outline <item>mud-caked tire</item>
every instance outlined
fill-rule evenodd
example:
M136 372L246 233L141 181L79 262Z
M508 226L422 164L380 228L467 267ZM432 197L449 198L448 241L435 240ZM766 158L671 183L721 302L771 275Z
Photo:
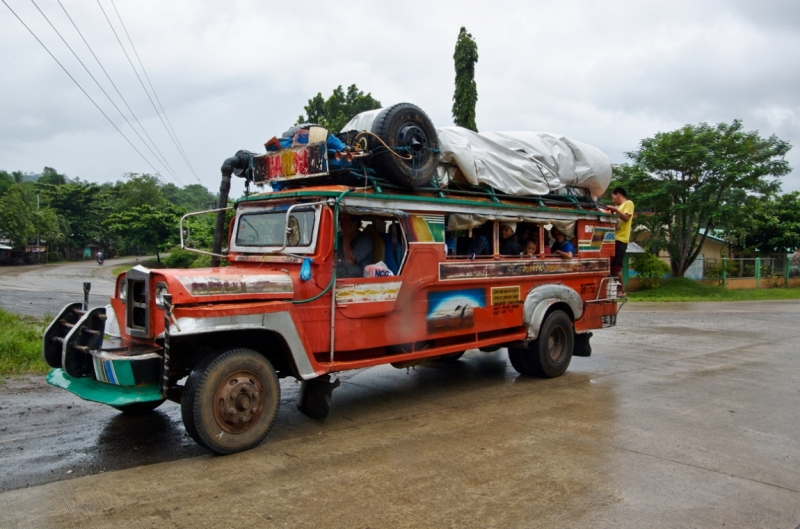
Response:
M371 132L380 138L390 150L373 138L369 143L373 155L370 163L379 175L400 186L411 188L424 186L429 183L435 172L439 157L439 144L436 130L427 114L415 105L408 103L400 103L384 109L373 121Z
M191 437L200 445L217 454L229 454L250 449L260 444L272 427L277 416L280 402L280 388L276 372L269 360L257 352L250 349L233 349L220 355L207 357L194 367L185 384L182 396L181 409L184 426Z
M530 342L527 348L509 347L509 359L512 365L521 375L554 378L563 375L569 366L573 355L574 345L574 329L570 317L562 311L556 310L549 314L542 325L537 339Z

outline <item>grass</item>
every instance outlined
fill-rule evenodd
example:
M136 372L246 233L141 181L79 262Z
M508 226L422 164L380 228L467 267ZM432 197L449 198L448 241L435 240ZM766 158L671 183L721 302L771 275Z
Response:
M35 318L15 315L0 309L0 377L5 377L10 375L33 374L45 374L49 369L41 357L41 335L45 324L40 320Z
M667 302L696 301L748 301L771 300L800 299L800 288L775 288L751 290L729 290L723 287L703 284L686 278L673 278L662 284L659 288L632 292L628 292L628 299L633 302L640 301Z

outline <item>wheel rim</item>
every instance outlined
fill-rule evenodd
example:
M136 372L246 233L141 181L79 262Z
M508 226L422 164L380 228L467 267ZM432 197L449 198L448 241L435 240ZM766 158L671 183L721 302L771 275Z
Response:
M567 336L563 328L554 328L548 337L547 346L547 352L548 356L553 363L558 363L565 357L566 353Z
M398 129L397 136L397 147L406 148L414 161L418 163L426 158L429 152L429 138L425 131L416 122L410 121L405 123Z
M214 417L220 428L227 432L236 434L245 432L258 422L265 408L266 396L262 381L253 373L246 371L238 371L226 377L218 387L215 393Z

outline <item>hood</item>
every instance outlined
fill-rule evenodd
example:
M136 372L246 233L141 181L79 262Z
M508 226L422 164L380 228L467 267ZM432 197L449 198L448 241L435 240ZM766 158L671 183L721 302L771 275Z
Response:
M152 271L154 284L164 281L173 297L173 303L180 304L219 301L263 300L278 300L291 299L294 295L292 277L287 273L278 271L246 270L238 268L170 269Z

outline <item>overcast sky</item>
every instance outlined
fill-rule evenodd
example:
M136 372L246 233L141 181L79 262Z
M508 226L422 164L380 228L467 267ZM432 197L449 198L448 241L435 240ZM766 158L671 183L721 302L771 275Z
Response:
M626 162L624 152L636 149L641 139L688 124L729 122L742 118L745 129L779 137L795 145L788 158L795 171L783 179L783 191L800 190L800 7L798 0L542 1L508 1L300 2L274 2L115 0L116 6L199 181L215 193L219 188L220 163L241 148L263 153L263 142L292 126L309 98L320 92L327 97L336 86L354 84L386 105L406 101L422 106L437 126L452 125L453 51L459 28L464 25L477 41L480 58L475 70L478 89L477 123L480 130L529 130L559 133L602 148L614 162ZM125 172L154 173L152 169L110 124L4 4L0 6L0 69L5 75L0 87L0 169L39 172L48 165L69 176L96 182L120 180ZM174 146L130 66L96 0L60 0L176 174L177 179L146 149L54 32L31 0L5 0L168 182L184 185L198 182ZM121 108L128 112L56 0L34 0ZM110 0L99 0L126 45L127 41ZM240 196L243 183L236 178L233 195Z

